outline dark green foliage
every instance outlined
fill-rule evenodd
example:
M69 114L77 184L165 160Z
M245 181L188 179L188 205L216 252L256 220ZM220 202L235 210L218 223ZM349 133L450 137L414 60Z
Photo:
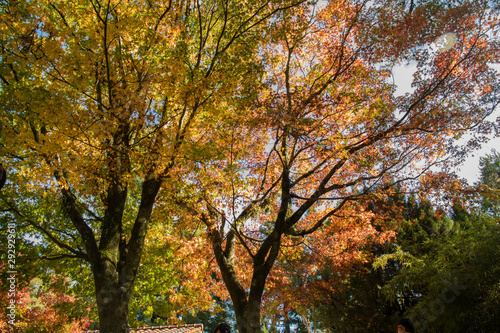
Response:
M330 332L394 332L392 325L405 316L415 321L417 332L500 332L500 226L498 218L478 212L471 213L457 203L448 215L441 209L437 209L427 200L409 196L405 198L398 194L380 202L372 203L370 207L380 218L391 219L397 230L397 237L389 244L375 244L369 249L376 259L374 265L366 264L365 270L346 278L344 291L333 295L325 295L324 302L310 311L315 326L326 329ZM392 213L387 213L386 209L391 209Z
M309 332L307 329L302 317L294 310L286 312L286 316L281 314L271 316L267 316L263 318L263 325L262 332L265 333L292 333L290 332L299 333L304 333Z
M234 312L231 302L227 300L225 301L217 297L213 297L214 301L218 308L222 309L222 311L215 312L211 311L199 311L193 314L191 313L187 313L183 321L188 324L194 324L203 323L205 333L213 333L217 325L224 322L229 324L235 327ZM231 331L234 332L233 328Z
M400 230L396 250L380 257L375 266L387 270L387 263L398 263L401 267L392 278L385 283L381 290L383 295L391 304L395 303L401 306L401 316L409 317L413 319L419 332L498 332L500 328L500 260L500 228L497 220L485 214L470 214L458 205L453 212L453 220L446 217L437 218L432 208L424 208L425 213L417 219L406 221Z
M488 189L482 200L482 208L485 213L494 216L500 216L500 154L494 150L490 153L480 159L480 169L481 173L480 180L482 184L486 185Z

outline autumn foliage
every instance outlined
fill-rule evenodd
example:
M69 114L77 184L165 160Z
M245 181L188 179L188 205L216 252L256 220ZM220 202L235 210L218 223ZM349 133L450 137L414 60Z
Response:
M77 260L91 275L102 332L126 332L134 311L175 319L177 305L208 307L212 272L218 282L223 281L232 300L240 333L260 332L262 304L294 298L292 286L314 290L308 297L317 298L322 288L336 289L344 275L370 259L362 248L371 242L383 243L392 236L390 228L372 225L371 214L363 202L368 195L382 195L395 186L408 189L432 168L450 166L481 142L496 126L486 120L498 103L499 76L488 64L499 63L498 12L487 0L451 1L347 0L315 1L117 1L6 1L0 13L0 159L10 173L9 182L2 190L2 210L29 233L47 245L38 255L46 260ZM397 96L393 68L408 62L415 67L411 91ZM198 304L190 303L190 296L207 291ZM314 278L332 273L330 283ZM472 138L466 143L457 140L468 134Z
M84 300L76 298L74 295L68 295L64 290L67 285L68 281L64 281L65 278L55 275L50 282L45 284L41 279L34 278L27 284L21 282L16 291L16 320L17 325L15 327L8 323L9 319L4 310L0 316L0 329L4 332L24 332L28 333L43 332L54 332L69 333L80 332L89 326L88 316L84 313L78 313L74 311L75 305L78 309L81 305L76 302L85 303ZM0 303L5 309L10 299L7 293L2 291L0 294ZM3 287L5 279L2 279L1 285L3 291ZM75 314L75 317L68 315L71 313ZM87 314L91 309L86 309Z

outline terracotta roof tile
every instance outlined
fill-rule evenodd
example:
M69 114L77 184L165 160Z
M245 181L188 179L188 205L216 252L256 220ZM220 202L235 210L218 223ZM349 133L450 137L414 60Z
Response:
M169 326L147 327L130 330L130 333L203 333L203 324L191 324L193 325L173 326ZM86 331L86 333L100 333L96 330L94 331Z

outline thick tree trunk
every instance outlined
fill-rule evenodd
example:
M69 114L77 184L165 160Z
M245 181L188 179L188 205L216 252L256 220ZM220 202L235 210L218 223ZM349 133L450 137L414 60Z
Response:
M214 225L209 214L204 214L202 219L209 229L209 235L217 263L221 271L222 278L229 293L235 311L238 330L238 333L261 333L261 302L264 291L267 278L279 253L281 237L283 231L274 231L266 239L261 246L259 250L253 257L253 274L249 292L245 289L236 273L234 260L235 230L229 232L226 238L226 245L224 250L222 245L223 239L219 230L213 227Z
M264 265L259 265L258 267L254 267L254 273L248 297L245 302L237 302L241 305L234 307L237 321L238 333L261 333L261 302L267 277L269 273L269 267L264 267ZM236 293L230 293L233 304L237 304L236 299L232 296Z
M250 301L247 307L245 316L246 318L246 333L260 333L261 331L261 320L260 322L261 316L260 311L261 309L260 298L259 296L259 300Z
M237 323L238 333L261 333L260 312L260 303L255 303L254 301L253 305L249 304L243 309L244 310L235 308L236 319Z
M109 266L106 271L95 273L96 299L98 308L99 318L100 333L129 333L128 325L129 303L134 277L129 275L128 280L124 273L116 279L113 277L118 275L115 270L111 270Z
M100 333L128 333L129 331L128 325L129 301L130 296L127 292L123 292L120 288L111 287L107 288L101 288L97 294L97 301L99 318L106 318L105 320L101 320L99 324L100 328Z
M144 182L141 202L128 244L124 242L123 229L121 225L121 218L116 220L114 224L110 223L108 230L115 225L120 226L114 229L115 237L108 237L107 247L102 247L93 258L92 262L99 318L100 333L129 333L128 326L129 302L144 246L144 240L151 215L153 205L161 184L159 180L153 179Z

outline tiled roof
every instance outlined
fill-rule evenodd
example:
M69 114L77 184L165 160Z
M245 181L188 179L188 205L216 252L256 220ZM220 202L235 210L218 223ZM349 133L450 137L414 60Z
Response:
M147 327L135 329L130 329L130 333L203 333L203 324L191 324L193 325L173 326L169 326ZM97 329L96 331L88 331L85 333L100 333Z

